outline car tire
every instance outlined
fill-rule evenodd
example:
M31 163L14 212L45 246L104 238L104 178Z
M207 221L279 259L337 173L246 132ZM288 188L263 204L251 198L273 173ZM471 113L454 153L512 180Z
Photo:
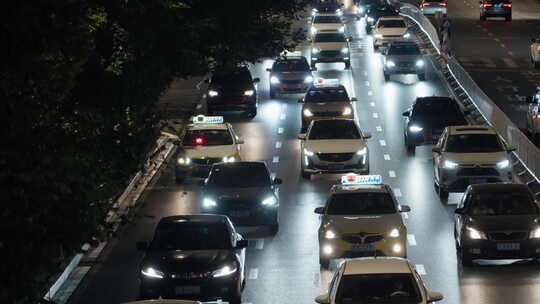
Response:
M462 246L460 246L459 253L459 259L462 266L466 267L470 267L474 266L473 263L472 258L469 253L468 255L465 251L465 248Z
M415 154L416 146L414 144L410 144L406 139L405 145L406 143L406 149L409 154L413 155Z
M533 65L535 69L540 69L540 61L536 62L533 61Z
M316 62L313 61L312 60L310 65L312 69L316 69Z
M384 73L384 77L385 81L390 81L390 74L386 73Z
M306 171L302 169L301 172L301 176L305 179L310 180L311 178L312 173Z
M426 79L426 74L424 73L420 73L422 74L418 74L418 79L421 81L425 81Z
M350 61L346 61L348 62L345 62L345 69L350 69L351 66Z
M239 290L236 291L236 294L232 295L229 299L229 304L241 304L242 302L242 286L239 286ZM241 283L240 285L242 285Z
M480 21L486 21L486 16L481 14L480 17Z
M256 118L257 113L257 110L255 109L256 110L252 110L248 112L247 112L246 116L248 117L246 118L253 119L255 116Z
M271 235L276 235L278 233L279 229L279 225L278 223L274 223L269 226L269 231Z
M276 97L276 94L274 90L270 88L269 92L269 96L272 100L273 99Z
M319 257L319 263L321 268L325 269L329 269L330 267L330 259L326 259L321 257Z
M506 14L505 19L507 22L512 21L512 15L510 14L508 15L507 16Z
M439 198L442 200L440 201L445 201L447 200L449 196L449 192L443 188L439 186L438 188L438 192Z

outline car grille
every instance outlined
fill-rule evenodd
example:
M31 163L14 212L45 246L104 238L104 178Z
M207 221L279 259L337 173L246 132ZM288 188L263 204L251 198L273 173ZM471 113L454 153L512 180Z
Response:
M358 244L363 244L374 243L380 241L384 239L384 236L381 234L348 234L342 236L342 240L343 240L349 243Z
M494 232L492 233L488 233L487 235L490 240L502 241L513 240L523 240L527 238L527 232Z
M342 162L350 160L353 157L354 153L317 153L317 157L318 156L320 160L330 162Z
M339 56L341 52L339 51L321 51L318 56L319 57L337 57Z
M498 176L500 175L498 171L495 168L491 167L487 168L479 167L471 167L467 168L461 168L457 171L456 175L459 176Z
M413 66L413 63L411 62L399 62L396 64L400 67L408 67Z
M194 164L201 165L211 165L215 163L222 162L222 158L193 158L192 161Z
M299 79L289 80L285 80L283 79L279 81L284 84L300 84L304 82L304 79Z
M342 112L336 111L337 112L331 111L327 111L323 112L313 112L314 116L325 117L334 117L342 115Z

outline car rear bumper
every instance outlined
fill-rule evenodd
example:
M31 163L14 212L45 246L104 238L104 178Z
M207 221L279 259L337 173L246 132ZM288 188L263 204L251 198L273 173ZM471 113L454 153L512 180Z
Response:
M427 7L421 9L423 14L426 15L432 15L438 13L436 12L440 12L444 14L447 14L447 8L445 7Z
M304 93L309 87L309 85L302 81L300 81L296 83L286 84L281 84L271 85L271 89L277 93L283 93L281 94L288 93Z

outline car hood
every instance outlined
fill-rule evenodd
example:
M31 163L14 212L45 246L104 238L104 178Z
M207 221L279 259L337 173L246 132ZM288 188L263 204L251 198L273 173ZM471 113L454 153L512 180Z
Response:
M256 202L260 201L270 195L273 195L273 192L270 186L266 187L248 187L244 188L238 187L231 188L217 187L213 187L206 192L206 194L211 196L219 201L252 201Z
M310 72L306 71L289 71L287 72L273 72L272 75L277 77L281 80L304 80L307 76L311 76L312 75Z
M147 265L151 265L158 269L167 272L165 273L175 272L179 272L183 273L188 272L199 272L215 270L233 262L235 258L232 250L172 250L170 251L154 251L147 253L142 265L144 267Z
M417 125L425 129L443 129L448 126L466 125L468 123L465 118L451 119L447 117L438 115L433 117L412 120L409 122L409 126L413 125Z
M347 44L344 42L318 42L313 44L313 47L319 48L321 50L340 50L344 47L347 47Z
M456 163L463 165L476 164L491 165L495 165L497 162L508 159L507 156L507 152L501 151L503 152L485 153L444 153L444 160L450 160Z
M403 35L407 32L407 28L376 28L374 31L375 34L379 34L384 36L391 35Z
M388 232L394 228L399 228L404 225L400 213L392 213L392 214L358 216L349 216L327 215L324 216L324 225L326 229L332 229L339 233L357 233L362 231L369 232Z
M185 156L192 158L215 158L235 155L237 152L233 145L219 145L217 146L204 146L196 147L189 149L185 149Z
M348 102L329 102L325 103L305 103L303 106L304 109L308 109L313 112L330 112L343 111L346 107L350 107L352 105Z
M339 23L314 23L311 25L319 31L338 31L343 25Z
M315 153L346 153L357 152L367 146L362 139L336 140L309 140L309 139L305 141L304 148L311 151Z
M539 218L537 215L502 215L500 216L468 216L466 220L466 224L477 229L484 232L509 230L514 231L527 231L532 229L538 226Z

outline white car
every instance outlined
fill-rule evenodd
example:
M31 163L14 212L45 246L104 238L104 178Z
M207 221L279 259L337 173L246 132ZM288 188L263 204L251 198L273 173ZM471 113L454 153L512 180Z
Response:
M447 14L447 1L445 0L422 0L420 4L420 6L421 10L424 15L433 15L439 12L445 15Z
M351 172L361 174L369 174L369 153L366 140L371 137L370 133L362 131L353 119L322 119L311 122L306 134L300 134L299 138L301 141L301 171L302 177L309 179L312 174L321 173L347 173Z
M351 39L346 37L343 33L337 32L322 32L316 34L312 42L311 55L311 68L316 70L316 64L320 62L343 62L346 69L350 68L350 53L348 41Z
M345 28L341 20L337 15L333 14L317 14L313 19L311 26L311 34L313 37L316 33L327 32L339 32L343 33Z
M341 264L330 282L328 292L315 298L315 302L322 304L351 303L417 303L425 304L443 300L443 295L438 292L429 292L426 288L420 276L413 265L406 259L394 257L376 257L374 258L360 258L347 260Z
M532 38L531 51L531 61L534 66L536 69L540 69L540 36L536 39Z
M373 39L374 49L377 50L380 46L385 46L391 42L409 40L413 36L409 32L409 28L407 23L403 17L397 16L392 17L383 17L379 18L374 27L373 34Z
M507 146L492 127L480 125L447 126L433 150L434 176L434 185L442 199L446 199L449 192L463 192L471 184L484 183L513 182L513 173L511 160L508 154L515 149Z

